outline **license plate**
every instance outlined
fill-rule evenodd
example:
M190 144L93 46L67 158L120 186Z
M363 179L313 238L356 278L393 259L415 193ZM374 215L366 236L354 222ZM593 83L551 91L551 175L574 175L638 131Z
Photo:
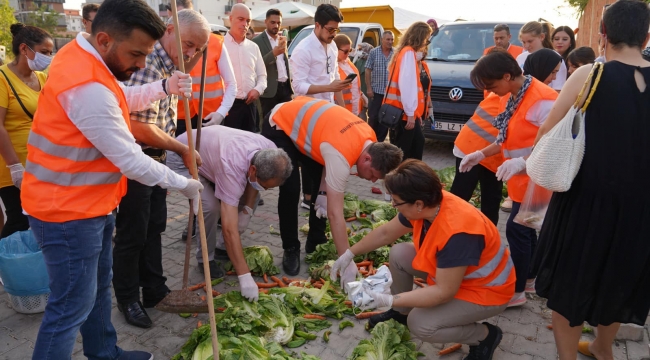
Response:
M435 131L443 131L456 132L460 132L460 131L464 125L464 124L455 123L449 122L434 121L431 126L431 129Z

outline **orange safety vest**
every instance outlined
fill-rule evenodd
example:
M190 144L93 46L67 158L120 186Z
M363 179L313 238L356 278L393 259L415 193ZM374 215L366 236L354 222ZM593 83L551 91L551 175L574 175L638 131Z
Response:
M209 114L218 110L222 102L225 87L224 82L220 74L218 64L222 52L224 37L211 33L208 45L208 57L206 65L206 74L204 96L203 119ZM194 67L190 73L192 79L193 97L189 100L190 108L190 116L193 117L198 113L200 94L201 73L202 67L200 63ZM178 104L177 116L180 121L185 119L184 101L179 99Z
M539 127L526 120L526 115L531 107L540 100L556 100L558 93L553 89L538 80L533 78L530 86L524 95L521 103L510 119L506 134L506 138L502 145L502 152L504 160L521 157L525 157L531 154L534 143ZM508 193L511 199L516 202L522 203L527 188L529 179L526 173L514 175L511 179L507 181Z
M479 104L472 117L465 124L458 135L454 143L455 150L467 155L484 148L495 142L498 134L498 129L493 126L494 118L499 114L505 110L508 99L508 96L500 97L492 92L490 95ZM491 171L496 173L497 168L503 163L503 155L501 153L486 158L479 163Z
M352 112L353 108L352 98L353 99L351 88L353 85L353 84L343 90L342 91L343 97L346 109ZM349 58L347 58L347 63L357 75L357 89L360 95L361 93L361 80L359 71ZM341 81L346 78L348 74L346 74L344 70L339 66L338 68ZM362 106L362 99L360 96L359 101L358 109L361 110Z
M414 269L427 273L427 283L435 286L437 267L437 253L442 250L453 235L463 233L474 235L483 235L485 240L485 247L482 251L478 266L468 266L460 287L454 298L483 306L498 306L508 303L514 294L516 277L512 260L505 241L501 241L498 229L490 220L471 204L444 190L439 212L426 234L424 240L420 242L423 220L416 220L411 222L413 226L413 241L416 251L416 255L412 263Z
M365 142L369 140L375 142L377 141L374 131L368 124L344 108L326 101L304 96L300 96L284 104L273 114L273 122L289 136L299 150L320 164L325 165L320 149L321 143L326 142L330 144L346 158L350 166L354 165L363 151Z
M523 47L518 46L513 44L510 44L507 50L507 52L511 54L515 60L523 51ZM487 55L495 46L491 46L491 47L486 48L483 53L483 55Z
M28 154L21 195L23 209L32 216L43 221L60 223L68 221L86 219L106 215L116 208L126 192L126 179L117 167L106 158L79 130L70 120L58 100L60 94L75 87L94 82L101 84L109 89L118 100L126 126L130 129L129 118L129 111L124 93L113 75L104 64L74 41L61 49L52 62L48 80L43 88L39 100L27 146Z
M397 56L396 60L389 67L388 72L393 75L389 80L384 99L385 103L392 105L400 109L404 109L401 100L401 92L398 87L399 76L400 72L401 63L405 53L408 51L415 51L412 47L407 47L403 48ZM425 112L425 94L420 79L420 75L417 70L418 68L417 59L414 59L414 64L416 71L416 78L418 90L418 106L414 113L415 118L421 118ZM403 120L407 121L407 115L404 113Z

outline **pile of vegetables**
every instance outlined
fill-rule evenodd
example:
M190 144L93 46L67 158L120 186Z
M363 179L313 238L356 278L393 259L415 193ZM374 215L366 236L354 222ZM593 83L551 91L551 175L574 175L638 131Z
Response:
M278 267L274 265L274 257L270 250L267 246L251 246L243 248L245 260L252 274L260 276L264 274L273 275L280 273ZM234 267L229 260L224 267L226 271L233 271Z
M371 332L372 338L361 340L358 345L353 351L348 360L385 359L394 359L415 360L421 356L426 355L416 350L416 344L410 340L410 333L405 326L392 319L376 325Z

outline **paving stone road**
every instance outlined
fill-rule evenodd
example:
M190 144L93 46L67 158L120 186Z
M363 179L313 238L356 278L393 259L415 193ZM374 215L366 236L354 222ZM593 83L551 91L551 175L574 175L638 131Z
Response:
M550 311L546 308L544 299L529 295L529 301L522 307L509 309L488 321L502 328L504 336L494 357L495 360L556 360L557 355L552 331L546 327L550 322ZM153 309L147 310L155 325L149 329L142 329L126 324L113 299L112 321L118 332L118 346L128 350L146 350L155 354L155 359L168 359L178 352L200 319L203 323L208 323L208 314L201 314L196 318L184 319L175 314L168 314ZM26 315L15 312L10 306L4 289L0 284L0 358L9 360L30 359L41 320L42 314ZM185 245L180 236L187 223L187 201L177 193L172 192L168 198L168 213L167 228L163 236L163 265L170 289L181 289ZM269 225L278 230L277 201L278 189L264 192L265 205L259 207L243 239L244 246L257 244L269 246L275 257L275 263L281 269L282 250L280 236L270 234ZM319 356L324 360L345 359L361 339L370 337L364 329L364 321L352 319L356 326L339 331L335 320L329 344L323 343L320 337L295 350ZM615 342L614 355L616 360L637 360L650 358L647 326L641 329L628 329L628 338L641 335L642 341L620 340ZM433 168L438 169L455 165L451 144L427 140L424 159ZM383 199L381 195L371 194L371 183L358 178L352 178L346 190L363 198ZM440 359L436 353L446 345L425 343L416 340L420 351L426 355L424 359ZM235 276L229 276L215 289L221 292L238 289ZM204 280L198 269L193 255L189 282L193 284ZM446 360L460 360L468 353L468 346L463 346L462 350L440 358ZM80 335L74 349L73 359L84 359ZM507 214L502 212L498 227L504 239ZM303 261L301 274L297 277L306 278L307 265ZM305 217L301 216L300 226L307 222ZM585 339L593 338L593 334L584 334ZM235 281L235 286L231 287L226 283ZM582 355L578 355L579 360L588 359ZM305 241L303 234L300 240Z

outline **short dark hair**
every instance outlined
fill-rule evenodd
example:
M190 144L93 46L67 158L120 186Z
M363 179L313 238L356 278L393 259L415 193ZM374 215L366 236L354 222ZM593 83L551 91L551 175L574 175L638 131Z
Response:
M396 195L403 201L407 203L412 204L419 200L423 202L425 207L431 208L440 204L442 197L442 185L434 170L421 160L411 159L407 159L393 171L388 174L384 180L385 187L390 194Z
M596 56L594 50L590 47L584 46L574 49L567 57L567 63L572 64L577 66L581 66L587 64L594 64Z
M52 36L46 31L37 27L20 23L15 23L10 26L10 31L12 35L12 52L16 57L20 56L20 44L24 43L32 49L33 49L35 45L41 44L45 39L52 39Z
M493 32L507 31L506 32L509 36L510 34L510 29L508 25L506 24L499 24L495 26Z
M403 151L396 146L385 142L375 142L368 147L367 151L371 158L371 167L381 173L382 177L397 167L403 159Z
M280 10L275 8L271 8L273 9L269 9L266 13L266 19L267 19L271 16L276 15L282 17L282 14Z
M343 21L343 16L338 7L330 4L322 4L318 6L314 16L314 21L322 26L327 25L330 21L341 22Z
M92 3L87 3L89 4L84 5L82 9L82 15L83 19L87 20L91 20L89 18L90 13L97 12L100 6L98 4Z
M142 0L107 0L102 3L92 24L92 33L106 32L112 37L119 41L129 37L134 29L140 29L156 40L160 39L164 34L166 30L166 25L159 16L147 3Z
M505 74L510 74L512 78L520 76L523 74L522 70L515 59L506 51L502 49L494 48L485 55L478 60L470 74L470 79L473 85L479 90L483 90L495 81L502 79Z
M611 5L604 11L603 20L602 33L607 36L607 41L615 47L626 45L630 47L644 48L650 25L650 9L645 1L637 0L619 0Z

